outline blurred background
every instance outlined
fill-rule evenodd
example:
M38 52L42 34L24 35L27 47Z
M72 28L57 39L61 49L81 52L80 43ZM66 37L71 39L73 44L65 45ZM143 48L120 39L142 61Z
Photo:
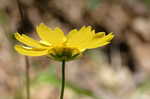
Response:
M115 32L115 37L112 42L112 43L106 46L92 50L86 51L82 57L76 60L67 63L66 74L66 80L65 99L150 99L150 0L0 0L0 99L26 99L25 90L25 68L26 64L25 60L25 56L18 54L12 47L18 42L14 39L13 34L17 31L23 33L32 37L39 40L35 31L35 27L40 23L44 23L52 28L58 27L62 28L65 33L75 28L80 29L80 27L90 25L98 32L102 31L107 33L111 32ZM60 90L61 68L61 63L52 60L45 56L40 57L28 57L30 64L31 68L30 72L31 80L31 95L32 99L59 99Z

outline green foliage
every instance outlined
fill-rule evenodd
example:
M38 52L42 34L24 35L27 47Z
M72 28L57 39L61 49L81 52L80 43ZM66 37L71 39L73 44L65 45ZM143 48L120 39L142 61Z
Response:
M143 1L146 5L150 7L150 0L143 0Z
M21 89L17 89L15 95L14 94L13 99L25 99L24 95L23 94L23 90Z
M138 88L138 89L140 92L144 92L149 91L150 93L150 79L149 79L147 80L146 80L141 84L140 85Z
M55 72L55 68L54 67L56 66L50 66L49 71L47 72L43 72L39 73L39 74L33 82L32 85L36 85L36 86L42 83L42 84L46 84L47 83L55 86L56 87L60 87L61 83L61 80L57 79L56 73ZM93 92L87 89L81 88L75 84L68 81L66 81L66 88L68 88L72 90L79 95L84 95L89 96L94 98L92 99L99 99L101 98L96 98L93 93Z
M102 0L88 0L88 8L93 9L97 8L99 4L100 4Z
M6 13L2 10L0 10L0 24L4 24L7 23L7 18L8 20Z

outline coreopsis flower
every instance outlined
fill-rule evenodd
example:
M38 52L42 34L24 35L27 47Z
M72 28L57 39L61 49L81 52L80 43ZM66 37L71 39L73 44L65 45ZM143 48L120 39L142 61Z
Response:
M15 45L15 50L21 54L29 56L40 56L45 55L50 56L54 59L61 61L64 60L66 61L71 60L81 55L85 50L90 49L96 48L109 44L113 37L114 37L113 33L109 33L108 35L105 35L105 32L101 32L95 33L95 30L92 30L91 26L83 26L80 30L74 29L70 31L66 36L63 31L59 28L52 29L43 24L40 24L40 25L36 27L36 31L41 40L38 41L31 38L23 34L15 33L15 38L19 41L25 45Z

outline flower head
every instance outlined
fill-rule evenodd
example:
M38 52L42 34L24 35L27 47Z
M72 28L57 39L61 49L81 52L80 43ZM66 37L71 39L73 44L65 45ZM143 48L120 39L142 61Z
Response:
M74 29L68 33L69 34L65 36L63 31L59 28L52 29L43 24L39 24L41 25L37 26L36 30L38 34L41 39L40 41L35 40L23 34L15 33L15 38L19 41L25 45L15 45L15 50L21 54L29 56L39 56L46 55L50 56L55 59L60 61L64 60L68 61L73 59L80 55L81 53L88 49L90 49L100 47L109 44L112 39L115 36L111 33L110 33L107 35L105 35L105 32L101 32L97 33L96 34L94 30L92 30L90 26L86 27L84 26L79 30Z

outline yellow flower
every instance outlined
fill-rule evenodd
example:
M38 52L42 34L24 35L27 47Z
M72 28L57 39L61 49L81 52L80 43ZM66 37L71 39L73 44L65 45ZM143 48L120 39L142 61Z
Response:
M92 27L90 26L86 27L84 26L79 30L77 30L75 29L69 32L68 35L65 36L63 31L59 28L52 29L43 24L39 24L41 25L37 26L36 30L38 34L41 39L40 41L35 40L23 34L21 36L19 33L15 33L15 38L19 41L25 45L15 45L15 50L21 54L29 56L38 56L47 55L52 57L55 59L60 61L65 60L71 60L78 56L83 52L88 49L90 49L100 47L109 44L111 39L115 36L111 33L110 33L107 35L105 35L105 32L94 33L96 32L90 28Z

